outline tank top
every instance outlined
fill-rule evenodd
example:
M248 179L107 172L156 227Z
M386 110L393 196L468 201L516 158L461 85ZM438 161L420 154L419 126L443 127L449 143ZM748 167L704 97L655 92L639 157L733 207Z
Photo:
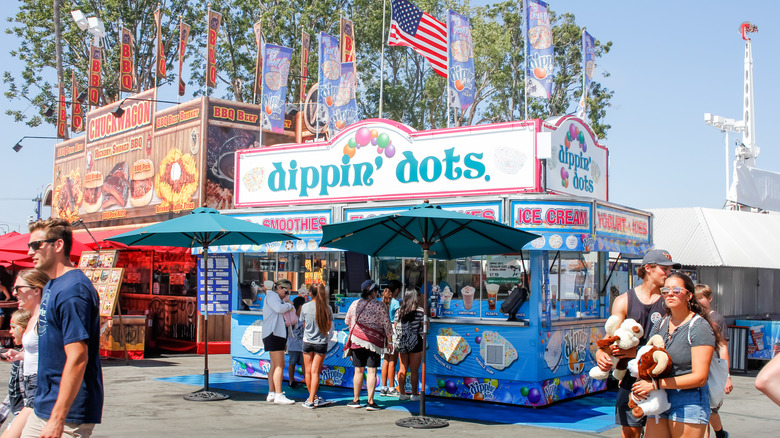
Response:
M28 376L37 374L38 368L38 347L39 337L37 331L37 323L36 327L31 330L25 331L22 337L22 344L24 348L23 369L23 375Z
M640 341L639 346L645 345L654 325L662 320L665 313L663 305L663 298L661 297L652 304L648 305L641 302L636 293L636 287L626 292L628 301L626 319L630 318L635 320L643 327L644 333ZM620 387L629 390L636 380L630 374L626 374L626 376L621 382Z
M662 320L665 313L663 305L663 298L661 297L653 303L648 305L641 302L638 297L636 292L636 288L626 291L628 300L627 313L626 318L630 318L636 320L643 328L644 334L640 340L640 346L645 345L654 325Z

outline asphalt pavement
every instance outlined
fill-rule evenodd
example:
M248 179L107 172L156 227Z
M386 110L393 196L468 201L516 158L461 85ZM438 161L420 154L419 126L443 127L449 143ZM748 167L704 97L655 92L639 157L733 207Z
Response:
M172 355L134 361L126 365L123 360L104 360L103 372L106 393L102 423L95 428L93 437L293 437L354 437L440 436L509 437L525 436L564 437L620 437L620 428L613 428L598 434L582 433L546 428L449 419L450 426L442 429L404 429L395 425L396 420L409 416L406 412L390 409L374 412L353 409L340 405L309 410L300 405L282 406L265 403L265 394L222 390L217 391L230 395L228 400L200 402L186 401L183 396L199 388L189 385L160 381L154 379L204 373L204 356L186 355ZM754 388L755 372L742 375L732 375L735 390L728 396L721 410L722 421L732 437L755 437L780 436L780 409ZM208 360L211 374L231 371L230 355L211 355ZM2 363L0 369L0 397L5 397L10 364ZM538 415L544 415L544 409L537 409Z

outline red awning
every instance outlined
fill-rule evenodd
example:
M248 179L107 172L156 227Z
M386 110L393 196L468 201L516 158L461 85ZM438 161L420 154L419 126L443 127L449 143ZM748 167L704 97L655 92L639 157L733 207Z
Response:
M74 240L78 240L89 248L89 250L97 250L96 240L100 245L100 249L127 249L143 251L162 251L176 253L186 253L191 252L190 248L167 247L151 246L135 246L129 247L121 243L105 240L114 236L140 228L143 226L134 226L130 227L90 230L94 241L87 232L83 229L74 230Z

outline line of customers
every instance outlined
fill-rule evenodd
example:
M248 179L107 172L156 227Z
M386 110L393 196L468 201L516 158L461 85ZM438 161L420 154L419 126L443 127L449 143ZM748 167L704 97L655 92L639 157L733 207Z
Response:
M417 384L408 385L411 395L407 394L406 375L411 373L411 382L418 382L422 351L424 311L420 305L420 294L415 288L406 289L402 303L395 299L400 292L401 282L390 281L379 300L379 287L373 280L366 280L361 286L361 298L353 302L346 313L345 322L349 333L347 342L351 344L350 356L354 369L353 385L354 397L346 406L374 411L382 409L376 402L377 368L383 366L381 396L397 395L402 400L419 399L419 389ZM291 302L289 298L292 285L289 280L282 279L275 282L265 281L266 297L263 310L263 344L271 359L268 375L269 392L266 401L278 404L292 404L296 402L287 397L282 389L285 346L290 354L288 373L290 388L299 387L295 379L295 372L302 358L304 379L309 395L302 405L309 410L334 403L318 395L322 366L334 328L333 313L328 303L329 295L326 285L315 283L309 291L312 299L308 303L300 296ZM293 311L297 314L297 322L286 328L284 314ZM359 398L364 385L364 373L367 399L364 405ZM395 362L400 357L400 371L395 376ZM386 361L381 366L383 355ZM394 384L397 376L398 387Z

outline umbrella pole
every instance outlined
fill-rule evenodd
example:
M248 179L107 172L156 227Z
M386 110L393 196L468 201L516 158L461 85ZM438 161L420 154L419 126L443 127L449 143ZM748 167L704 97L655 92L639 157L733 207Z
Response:
M209 384L208 355L208 268L208 246L204 244L203 251L203 260L204 266L203 270L204 280L204 304L205 308L203 313L204 317L204 328L203 332L204 336L204 388L195 392L184 396L184 399L190 401L214 401L228 399L228 395L209 391Z
M427 293L427 273L428 251L429 245L423 243L423 294L424 302L423 306L424 310L423 333L422 369L421 380L422 391L420 391L420 406L419 415L400 419L396 421L396 426L411 428L441 428L449 425L448 421L440 418L429 417L425 415L426 369L427 345L427 335L428 331L427 324L429 316ZM415 386L419 382L413 382Z
M205 247L203 252L204 266L204 301L205 305L204 320L204 328L203 332L204 338L204 390L209 392L209 382L208 359L208 311L209 313L208 303L208 247Z

